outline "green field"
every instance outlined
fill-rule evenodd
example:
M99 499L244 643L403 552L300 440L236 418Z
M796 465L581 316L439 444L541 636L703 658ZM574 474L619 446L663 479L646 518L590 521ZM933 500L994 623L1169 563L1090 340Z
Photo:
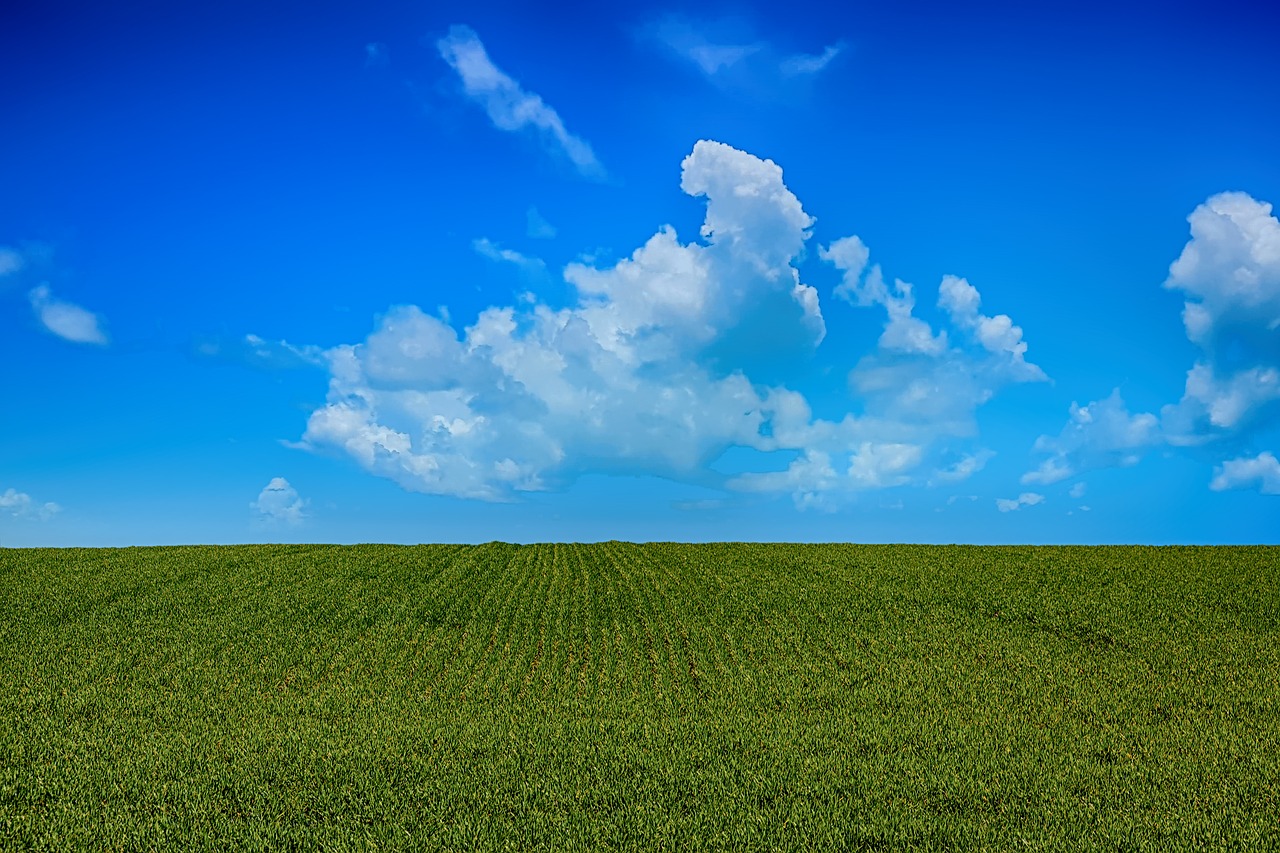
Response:
M730 544L481 546L264 546L0 551L0 849L645 849L1280 849L1280 548L976 547Z

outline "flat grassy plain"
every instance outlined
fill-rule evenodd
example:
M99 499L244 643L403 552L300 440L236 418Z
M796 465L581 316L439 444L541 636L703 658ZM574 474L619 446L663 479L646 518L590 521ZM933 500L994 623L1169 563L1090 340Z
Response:
M745 544L613 544L590 545L278 546L0 550L0 850L346 849L673 850L724 849L1280 849L1280 548L974 547Z

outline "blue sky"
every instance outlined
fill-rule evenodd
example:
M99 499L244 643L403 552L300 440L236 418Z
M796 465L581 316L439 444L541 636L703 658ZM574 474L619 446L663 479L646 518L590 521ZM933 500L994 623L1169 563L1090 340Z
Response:
M1276 542L1280 501L1280 167L1274 15L1256 4L1168 5L1157 15L1105 5L800 4L564 5L554 18L522 4L47 4L9 11L0 34L0 116L0 545L105 545L265 541L826 540L952 542Z

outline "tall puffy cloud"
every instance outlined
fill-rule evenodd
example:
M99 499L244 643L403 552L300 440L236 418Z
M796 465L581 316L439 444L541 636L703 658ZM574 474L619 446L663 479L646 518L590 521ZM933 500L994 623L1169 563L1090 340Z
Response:
M36 316L47 330L66 340L77 343L105 345L108 341L99 316L75 304L56 299L47 285L41 284L29 292L28 297L33 310Z
M583 175L595 178L604 177L605 171L588 143L568 131L559 114L536 94L525 91L521 85L494 64L476 33L468 27L455 24L446 36L436 41L439 54L458 74L465 94L484 108L495 127L510 132L529 130L537 134L547 146L567 157Z
M853 284L875 294L865 304L885 308L888 318L876 365L860 364L851 374L851 387L867 397L866 413L833 420L815 418L803 394L750 378L777 360L808 357L827 334L819 291L801 281L797 266L814 222L785 183L777 164L705 139L682 162L681 187L707 204L699 241L685 243L668 225L613 265L570 263L562 274L577 293L573 304L556 310L539 303L490 307L462 331L414 306L393 307L364 342L331 348L324 354L331 376L327 402L310 415L301 446L336 451L410 490L498 501L515 499L521 492L560 488L584 472L646 474L748 492L790 492L801 506L823 506L843 494L930 479L936 468L950 473L938 481L959 480L981 467L987 456L965 452L952 441L973 433L973 410L1005 383L1033 379L1030 364L1009 371L1014 355L990 351L964 330L953 344L946 334L912 326L913 289L900 281L891 293L881 283ZM712 464L731 447L798 454L785 471L717 472ZM822 253L848 276L862 275L854 242L838 241ZM953 400L940 405L929 396L941 386Z
M1202 351L1186 375L1183 398L1162 408L1159 415L1127 412L1117 390L1107 399L1078 408L1073 402L1068 422L1059 437L1040 436L1034 449L1051 455L1023 477L1023 482L1053 483L1086 468L1135 463L1145 449L1162 444L1178 447L1209 446L1218 441L1248 442L1269 421L1266 414L1280 398L1280 222L1272 213L1272 206L1241 192L1225 192L1210 197L1189 215L1191 237L1170 267L1164 287L1186 294L1182 317L1188 339ZM1220 464L1211 485L1217 491L1251 480L1237 472L1265 469L1265 453L1251 460L1236 459ZM1251 477L1266 485L1266 477Z
M1259 421L1262 412L1280 397L1280 222L1272 213L1272 206L1239 191L1215 194L1188 216L1192 236L1170 268L1165 287L1185 293L1183 319L1188 338L1203 350L1201 357L1188 372L1183 399L1161 411L1172 444L1198 444L1224 434L1246 430Z

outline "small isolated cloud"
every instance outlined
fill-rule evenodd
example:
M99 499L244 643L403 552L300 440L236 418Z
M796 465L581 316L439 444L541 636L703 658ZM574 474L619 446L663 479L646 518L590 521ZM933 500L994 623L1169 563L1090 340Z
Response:
M256 512L260 521L271 524L297 524L307 517L306 509L308 504L289 483L284 477L275 477L263 488L256 501L250 503L249 507Z
M841 42L827 46L819 55L799 54L789 57L782 62L781 69L784 74L791 76L816 74L824 69L838 56L843 52L844 46Z
M1084 496L1087 490L1087 485L1083 482L1078 482L1072 486L1069 492L1070 497L1078 499Z
M526 219L526 233L528 237L535 239L553 239L557 233L557 229L541 215L535 207L531 207L527 210Z
M238 338L201 337L191 341L191 352L195 356L237 363L260 369L273 370L323 366L327 365L323 349L313 345L295 345L285 340L269 340L255 334L250 333Z
M29 301L37 317L47 330L66 340L78 343L104 345L109 341L101 327L101 320L97 315L77 305L54 298L47 284L41 284L29 292Z
M370 42L365 45L365 67L376 68L386 67L389 63L389 52L386 44L379 42Z
M762 50L765 46L759 42L736 44L715 42L707 38L698 27L683 18L671 16L648 25L642 31L642 35L649 37L665 47L674 55L691 63L707 76L712 77L739 64L748 57Z
M1280 495L1280 461L1271 452L1263 452L1252 458L1243 457L1225 461L1215 469L1210 488L1215 491L1252 488L1263 494L1272 495Z
M844 43L837 42L827 46L819 53L783 54L766 40L744 36L740 23L733 21L695 21L673 14L653 22L640 29L640 37L661 46L670 55L694 67L708 80L716 84L726 84L757 88L779 80L812 77L827 68L844 50Z
M42 521L48 520L62 510L58 504L51 502L39 503L28 494L9 488L0 495L0 510L13 517L31 519Z
M504 248L487 238L478 238L472 242L473 249L482 256L494 262L512 264L526 273L542 277L547 272L545 263L539 258L527 256L514 250Z
M584 177L604 178L606 173L588 143L567 130L560 116L536 94L525 91L520 84L493 64L477 34L467 26L454 25L446 36L437 41L438 54L457 72L467 96L485 109L495 128L510 132L530 131L536 133L547 147L567 157Z
M1023 506L1033 506L1044 502L1044 496L1036 493L1024 492L1016 498L1010 499L996 499L995 502L998 509L1002 513L1020 510Z
M0 279L19 272L25 265L23 256L16 250L6 246L0 246Z

